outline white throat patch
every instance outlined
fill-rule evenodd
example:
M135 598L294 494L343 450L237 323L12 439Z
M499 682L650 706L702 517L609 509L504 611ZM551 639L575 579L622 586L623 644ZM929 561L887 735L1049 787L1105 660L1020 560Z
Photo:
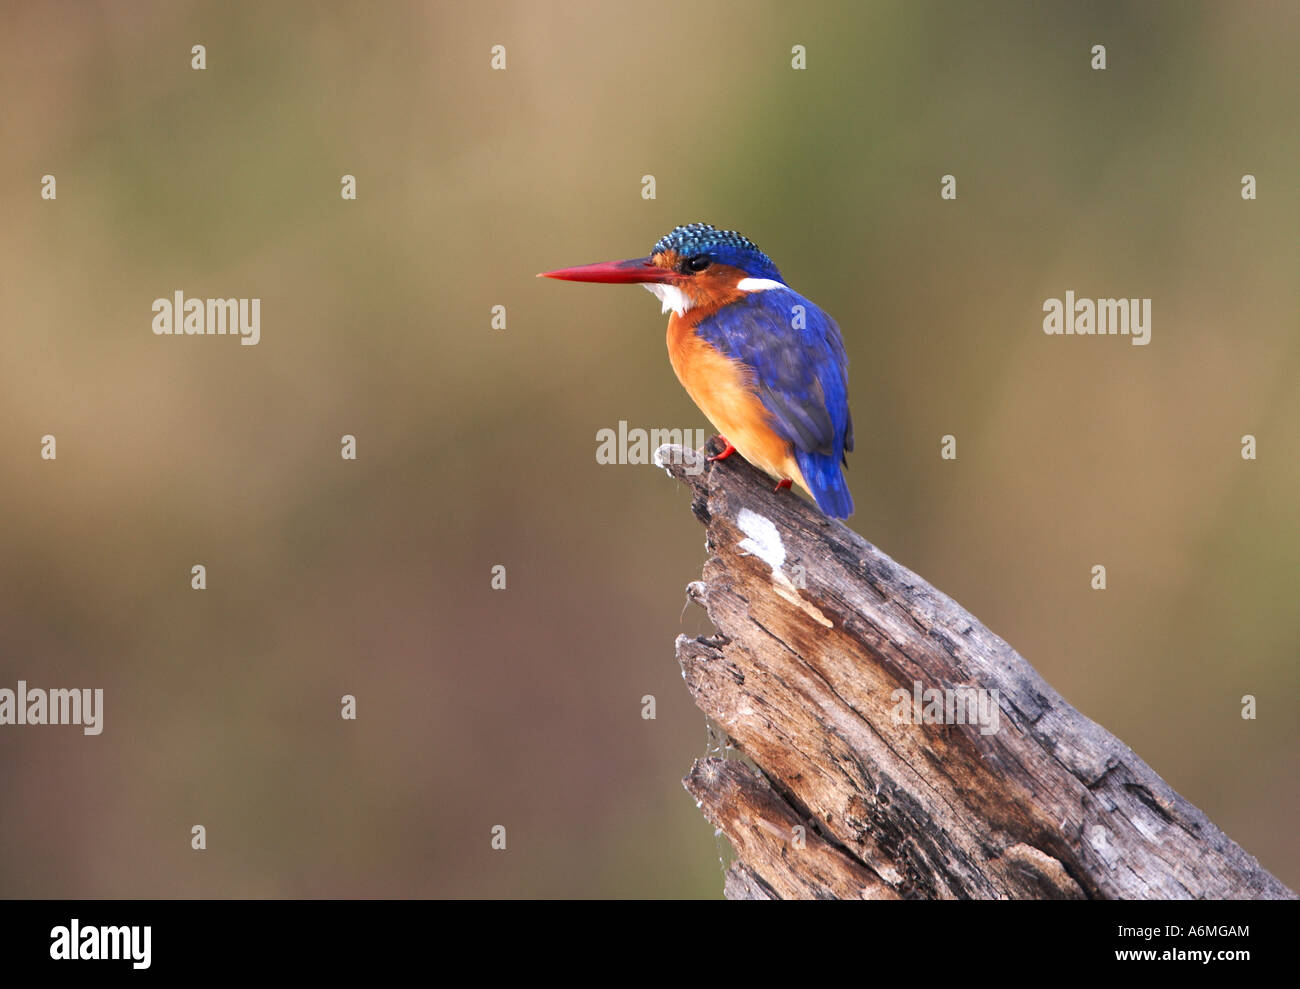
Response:
M643 283L643 287L659 298L662 303L662 312L667 313L671 310L682 316L691 308L691 304L682 291L676 286L658 283Z

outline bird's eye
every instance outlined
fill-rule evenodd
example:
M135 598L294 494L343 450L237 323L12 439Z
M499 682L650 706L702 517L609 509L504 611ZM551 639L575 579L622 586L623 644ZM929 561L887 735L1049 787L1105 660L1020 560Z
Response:
M710 266L711 262L708 256L703 254L699 254L688 258L686 262L686 269L692 272L699 272L705 270Z

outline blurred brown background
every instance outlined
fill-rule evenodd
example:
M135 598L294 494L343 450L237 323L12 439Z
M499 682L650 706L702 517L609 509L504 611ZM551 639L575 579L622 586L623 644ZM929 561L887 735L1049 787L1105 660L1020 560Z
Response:
M603 426L706 427L669 370L657 303L643 291L537 281L540 269L641 254L673 225L700 219L747 233L843 327L852 364L854 528L973 610L1087 715L1103 723L1286 883L1298 887L1300 470L1297 11L1285 4L653 4L7 4L0 15L4 150L0 154L0 459L0 686L104 687L106 729L0 727L0 896L718 896L722 884L714 836L678 783L706 738L673 659L674 635L708 629L682 592L705 558L686 492L653 467L597 465L595 435ZM173 293L262 298L262 342L153 336L151 300ZM1065 294L1153 298L1153 342L1044 336L1041 305ZM942 434L958 436L958 461L939 460ZM342 694L358 696L358 721L339 720ZM359 460L340 460L341 434L357 435ZM1259 461L1240 459L1242 434L1259 437ZM1109 590L1089 589L1092 564L1108 566ZM493 824L509 828L505 854L488 848ZM209 590L190 590L192 564L207 565ZM358 177L358 201L339 199L342 174ZM194 823L208 827L208 851L189 850ZM1244 173L1258 176L1259 201L1239 197ZM38 457L43 434L57 435L58 461ZM489 70L493 44L507 46L507 71ZM940 201L943 174L957 176L958 200ZM1094 43L1108 46L1105 72L1088 67ZM1259 720L1240 718L1242 695L1258 697ZM57 176L57 201L39 199L44 173ZM807 71L790 69L792 45L807 46ZM658 698L658 720L640 719L642 695ZM207 70L191 70L191 45L206 45ZM508 329L490 328L492 306L507 306ZM496 563L508 567L505 592L488 585ZM644 174L656 176L657 200L640 198Z

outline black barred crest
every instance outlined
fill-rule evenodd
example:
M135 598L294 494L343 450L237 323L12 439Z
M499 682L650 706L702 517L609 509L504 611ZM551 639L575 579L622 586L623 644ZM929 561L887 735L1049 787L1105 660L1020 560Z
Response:
M754 242L734 230L722 230L705 223L697 222L677 227L660 239L654 246L652 253L656 255L671 250L684 257L705 254L743 269L751 274L780 279L779 273L770 258L760 250Z
M705 223L698 222L679 226L663 237L655 245L651 253L655 254L668 250L673 250L680 254L688 256L699 253L706 253L711 250L725 245L755 252L770 262L760 249L748 238L733 230L721 230Z

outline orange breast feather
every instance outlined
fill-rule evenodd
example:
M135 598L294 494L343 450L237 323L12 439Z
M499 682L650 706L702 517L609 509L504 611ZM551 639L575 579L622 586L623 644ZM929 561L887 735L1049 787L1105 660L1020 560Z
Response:
M669 322L667 339L670 361L678 378L690 397L714 426L748 462L778 478L791 478L806 490L807 486L793 456L793 446L772 429L770 415L753 389L751 372L740 363L727 357L697 335L688 320L674 313Z

